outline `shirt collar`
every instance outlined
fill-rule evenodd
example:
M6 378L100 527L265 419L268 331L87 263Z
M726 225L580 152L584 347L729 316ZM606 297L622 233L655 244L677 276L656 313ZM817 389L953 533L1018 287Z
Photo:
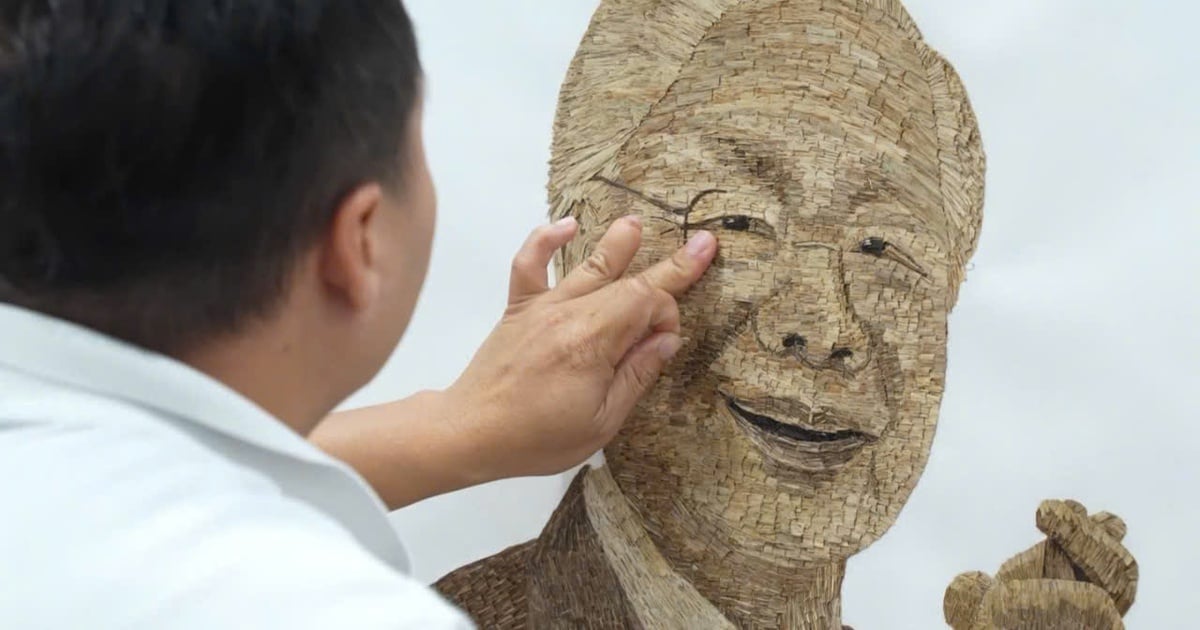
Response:
M623 495L606 466L588 471L584 481L584 495L588 518L600 542L609 565L614 571L635 614L645 627L710 628L716 630L732 630L736 627L685 578L675 571L650 539L639 517Z
M247 443L301 460L328 465L335 462L280 421L245 397L211 377L179 361L106 336L86 328L25 309L0 303L0 370L8 370L95 394L122 400L182 419Z

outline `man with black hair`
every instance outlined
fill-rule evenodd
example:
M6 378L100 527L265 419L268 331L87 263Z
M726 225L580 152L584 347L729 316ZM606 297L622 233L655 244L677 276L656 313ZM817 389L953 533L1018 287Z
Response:
M421 141L421 70L412 26L399 0L10 0L0 4L0 480L0 559L0 628L465 628L469 620L407 575L407 554L386 520L386 509L495 479L564 472L607 443L681 344L676 298L700 278L717 253L714 236L701 231L671 258L632 278L624 274L640 245L641 223L635 216L616 222L585 263L550 290L545 268L579 228L571 218L536 230L514 259L509 305L500 323L455 385L388 405L331 416L332 410L377 373L405 330L426 277L436 204Z

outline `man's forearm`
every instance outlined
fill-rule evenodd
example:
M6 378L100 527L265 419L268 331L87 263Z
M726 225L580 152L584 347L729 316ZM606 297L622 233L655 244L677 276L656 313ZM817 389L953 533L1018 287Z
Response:
M449 409L443 392L423 392L407 399L379 406L333 414L316 428L309 439L324 451L350 465L369 482L390 509L396 510L432 497L495 480L495 476L487 471L473 438Z

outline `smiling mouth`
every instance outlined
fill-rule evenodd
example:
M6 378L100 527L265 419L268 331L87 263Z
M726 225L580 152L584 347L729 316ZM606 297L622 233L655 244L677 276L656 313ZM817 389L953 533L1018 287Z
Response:
M823 432L780 422L770 417L754 413L737 404L733 399L727 399L728 404L735 415L761 430L778 436L802 442L819 443L834 443L849 440L869 438L866 434L850 430L842 430L834 432Z
M726 395L725 399L728 409L751 439L767 457L787 467L812 471L833 470L848 464L862 448L877 441L876 437L860 431L834 426L827 430L783 422L772 417L750 410L746 405ZM832 424L830 417L822 416L823 424Z

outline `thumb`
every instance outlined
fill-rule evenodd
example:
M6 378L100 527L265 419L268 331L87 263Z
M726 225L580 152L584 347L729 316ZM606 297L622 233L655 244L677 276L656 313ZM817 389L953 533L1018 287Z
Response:
M639 401L646 395L656 382L666 364L677 354L682 345L682 339L675 333L666 332L653 335L634 346L617 366L615 376L600 412L600 425L605 428L606 434L614 434L632 412Z

